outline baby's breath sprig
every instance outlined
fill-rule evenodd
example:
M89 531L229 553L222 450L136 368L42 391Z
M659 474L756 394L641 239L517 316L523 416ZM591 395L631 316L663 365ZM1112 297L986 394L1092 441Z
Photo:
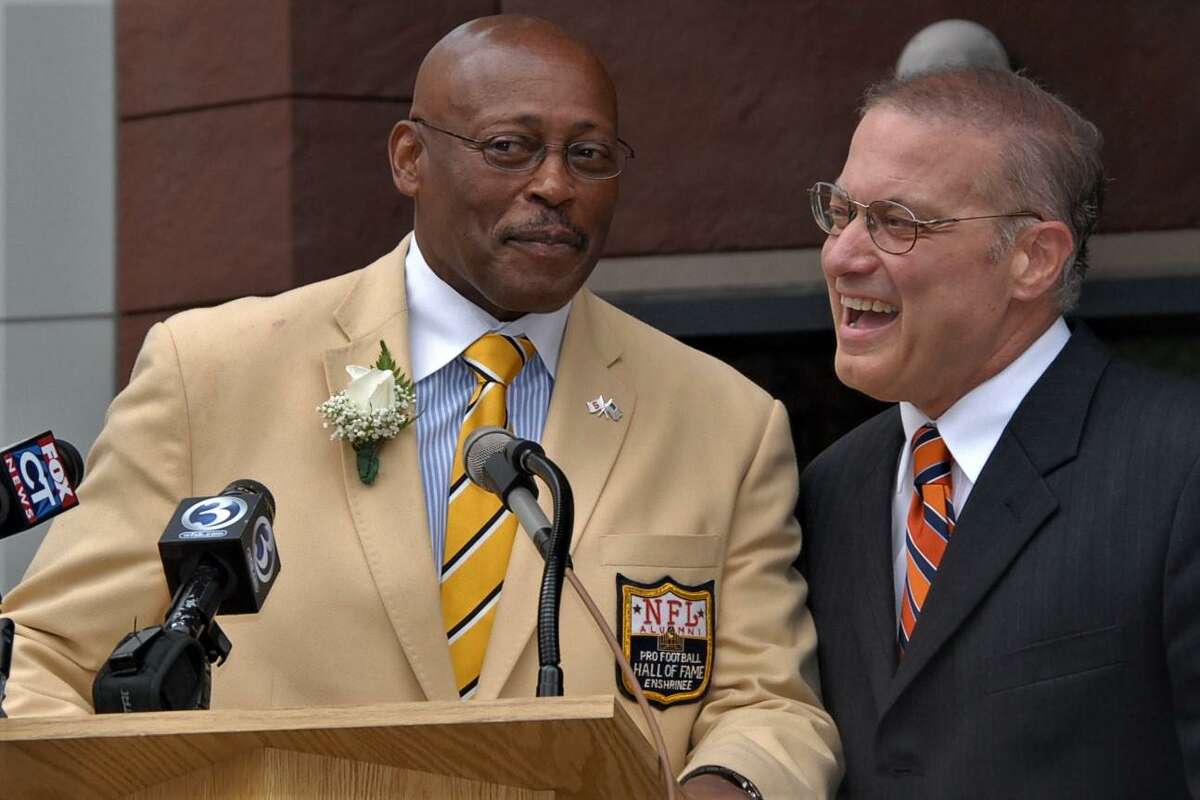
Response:
M346 440L356 451L358 475L364 484L372 485L379 471L378 449L382 442L394 438L416 418L415 386L398 367L385 342L381 340L381 352L373 369L351 366L346 369L352 378L351 383L319 405L316 409L324 419L323 428L333 428L331 439ZM388 379L381 372L389 373L391 386L388 392Z

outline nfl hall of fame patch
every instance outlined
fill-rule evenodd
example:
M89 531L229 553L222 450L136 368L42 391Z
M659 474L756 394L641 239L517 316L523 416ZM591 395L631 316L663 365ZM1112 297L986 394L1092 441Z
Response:
M638 583L618 573L616 577L618 639L638 681L649 702L660 708L697 701L704 696L710 684L714 658L715 608L714 580L694 586L678 583L668 576L651 583ZM616 681L623 694L633 700L631 687L627 686L618 666Z

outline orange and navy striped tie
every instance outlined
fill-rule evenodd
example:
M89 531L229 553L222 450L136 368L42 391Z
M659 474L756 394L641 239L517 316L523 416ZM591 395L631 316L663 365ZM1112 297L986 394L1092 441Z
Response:
M912 455L915 491L906 522L906 578L904 592L901 599L898 638L899 654L903 655L909 643L933 581L955 527L955 515L952 498L951 457L947 447L934 425L927 424L918 429L912 440Z
M529 338L490 333L479 338L463 352L463 358L477 382L466 409L451 469L445 540L441 574L442 613L460 698L469 699L476 690L518 522L496 496L474 485L466 475L462 462L463 445L470 433L483 426L508 427L506 390L536 351Z

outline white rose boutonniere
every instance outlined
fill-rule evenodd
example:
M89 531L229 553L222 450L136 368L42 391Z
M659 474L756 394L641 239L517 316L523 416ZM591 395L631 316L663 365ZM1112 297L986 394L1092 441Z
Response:
M332 396L316 408L324 419L323 427L334 427L331 438L348 441L356 452L359 477L364 484L373 484L379 469L378 448L382 442L392 438L412 423L416 416L415 389L412 383L397 366L385 342L381 340L381 354L373 367L350 365L345 368L351 380L346 388Z

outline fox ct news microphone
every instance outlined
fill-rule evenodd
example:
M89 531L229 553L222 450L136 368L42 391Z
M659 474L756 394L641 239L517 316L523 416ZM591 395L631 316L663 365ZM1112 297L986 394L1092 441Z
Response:
M78 501L75 491L83 477L84 465L78 450L68 442L56 439L49 430L41 434L0 449L0 539L28 530L77 505ZM0 719L5 716L2 707L10 667L14 633L13 622L0 618Z
M92 688L96 713L208 709L211 695L211 663L223 663L232 646L213 618L218 614L258 613L279 573L280 563L272 528L275 515L275 500L266 486L247 478L230 483L217 497L185 498L179 505L158 544L173 602L162 624L125 635L97 675Z
M78 501L75 491L83 477L84 467L79 451L68 442L56 439L50 431L46 432L0 450L0 539L32 528L77 505Z

